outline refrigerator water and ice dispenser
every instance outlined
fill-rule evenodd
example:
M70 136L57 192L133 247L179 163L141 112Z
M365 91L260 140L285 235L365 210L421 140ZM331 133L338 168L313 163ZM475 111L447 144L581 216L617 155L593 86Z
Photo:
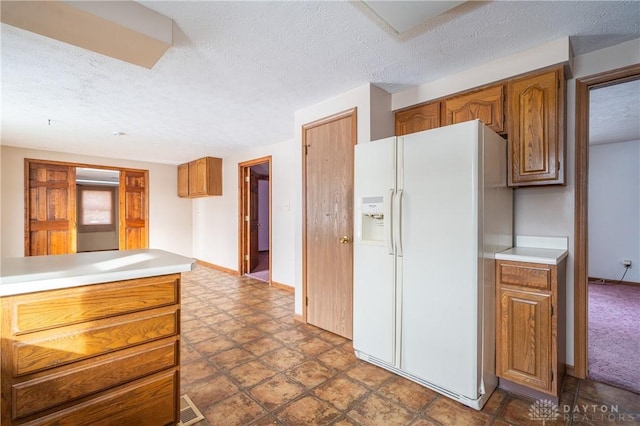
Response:
M360 235L363 242L369 242L384 243L384 204L382 196L377 196L375 197L363 197L361 207L361 231Z

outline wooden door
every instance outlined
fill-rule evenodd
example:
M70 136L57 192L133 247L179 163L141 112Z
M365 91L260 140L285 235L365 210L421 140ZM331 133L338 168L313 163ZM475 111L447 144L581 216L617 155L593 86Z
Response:
M306 322L348 338L352 338L353 318L353 244L353 174L354 148L356 141L356 109L303 126L304 170L305 187L304 206L305 231L304 238L304 290Z
M249 271L253 271L257 266L259 262L259 252L258 248L259 238L258 230L259 226L258 211L259 206L258 199L258 176L249 168L250 173L249 186L249 230L248 228L249 236L248 240L249 242Z
M25 209L25 256L76 253L76 202L75 179L75 167L69 165L41 163L25 159L25 168L27 175L25 181L27 195Z
M121 170L120 178L119 197L119 215L120 219L119 234L119 250L140 249L148 249L148 190L147 183L148 175L147 171L137 170Z
M498 319L498 333L497 376L517 382L547 392L551 390L552 377L551 350L552 331L551 326L551 296L546 294L525 292L506 289L500 289L499 294Z

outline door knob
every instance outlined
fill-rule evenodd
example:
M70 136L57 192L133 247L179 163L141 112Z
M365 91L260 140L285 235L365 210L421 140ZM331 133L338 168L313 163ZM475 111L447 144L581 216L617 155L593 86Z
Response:
M344 236L339 239L340 243L345 244L347 244L351 242L351 238L348 236Z

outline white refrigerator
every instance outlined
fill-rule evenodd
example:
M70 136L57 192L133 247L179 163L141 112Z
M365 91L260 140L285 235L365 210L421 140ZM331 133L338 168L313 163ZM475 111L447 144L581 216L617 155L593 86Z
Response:
M512 190L507 187L506 141L476 120L422 132L355 145L355 172L354 319L353 342L356 356L437 391L475 409L482 407L497 385L495 373L495 254L512 246Z

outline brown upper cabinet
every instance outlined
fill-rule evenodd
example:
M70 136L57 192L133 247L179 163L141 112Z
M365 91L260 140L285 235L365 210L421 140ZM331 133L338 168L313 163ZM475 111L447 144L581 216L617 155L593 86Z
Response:
M204 157L178 166L178 196L191 198L218 195L222 195L222 159L213 157Z
M479 119L491 129L508 138L508 186L527 186L561 184L565 184L565 159L566 155L564 114L566 101L565 96L565 82L563 68L560 66L503 81L487 87L472 90L397 111L395 115L395 129L398 136L475 119Z
M563 68L551 70L508 81L509 116L508 173L508 182L510 186L565 184L565 171L564 160L566 149L564 141L565 131L564 118L565 96L565 84Z
M497 133L504 133L504 115L503 111L504 95L504 86L501 84L476 91L460 95L445 99L442 103L442 125L449 125L476 119L480 119L487 126Z
M432 102L425 104L419 105L408 109L396 112L395 117L395 131L397 136L408 134L431 129L439 127L441 119L440 114L440 102Z

